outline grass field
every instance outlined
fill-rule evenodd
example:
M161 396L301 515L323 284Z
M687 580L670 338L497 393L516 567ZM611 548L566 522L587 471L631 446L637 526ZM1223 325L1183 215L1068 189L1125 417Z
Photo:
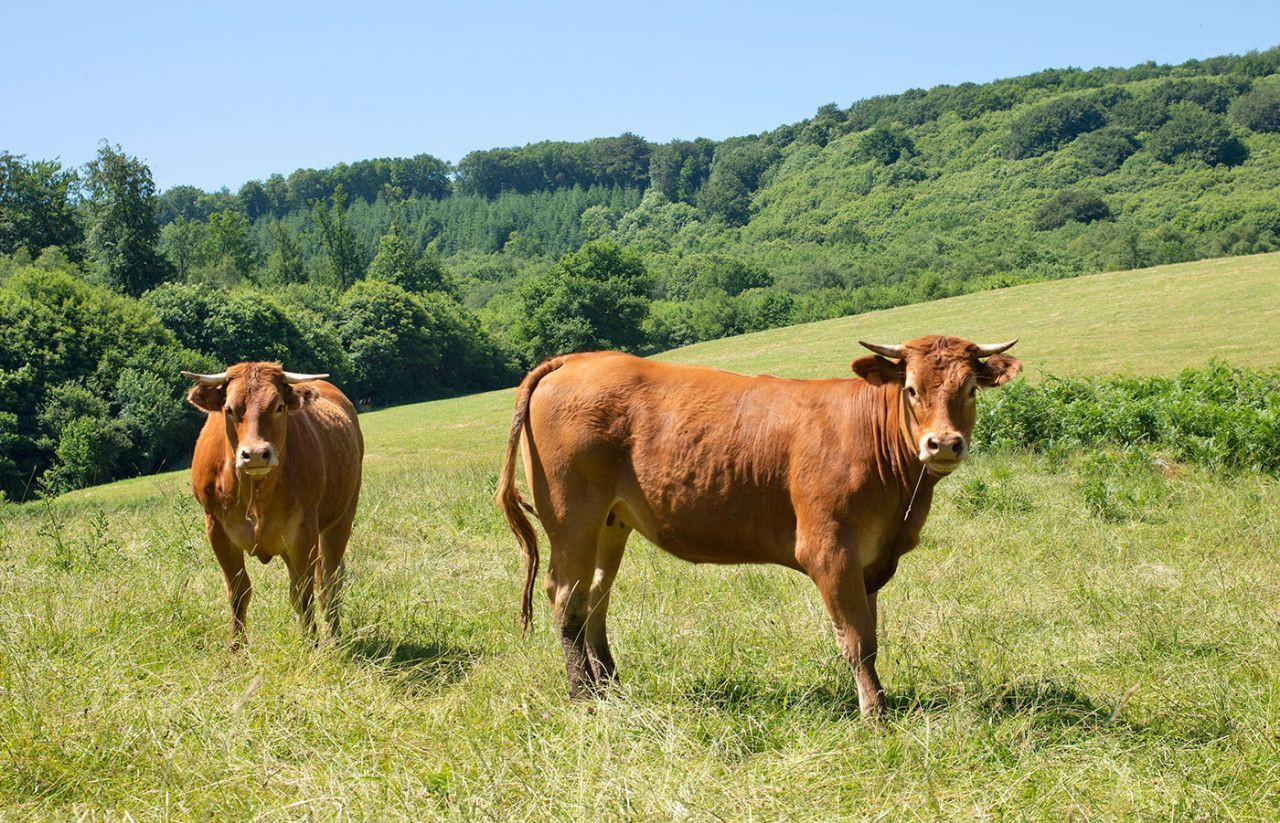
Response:
M592 706L567 702L561 656L544 604L528 639L517 630L519 555L490 500L512 397L507 391L374 412L362 418L369 444L366 487L349 557L345 636L337 648L312 648L293 625L283 567L254 565L249 650L228 654L225 593L182 472L142 478L0 511L0 817L266 818L415 816L452 819L615 818L712 820L1030 816L1273 819L1280 799L1280 491L1275 481L1252 475L1217 476L1189 466L1116 477L1133 504L1108 518L1093 513L1101 457L980 456L943 485L923 541L882 594L881 671L891 715L879 729L859 722L855 690L812 584L786 569L690 567L635 539L618 579L610 625L624 685ZM1039 284L709 343L663 356L741 370L804 376L845 374L860 337L894 341L934 330L993 340L1017 335L1030 377L1121 372L1168 373L1215 357L1246 366L1278 363L1280 256L1270 254Z

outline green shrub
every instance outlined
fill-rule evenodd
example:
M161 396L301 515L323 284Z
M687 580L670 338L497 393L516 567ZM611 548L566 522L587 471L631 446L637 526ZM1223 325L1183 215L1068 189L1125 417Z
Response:
M1108 219L1112 216L1109 208L1100 196L1092 192L1077 190L1062 190L1037 210L1032 217L1032 225L1038 232L1058 228L1072 221L1085 224L1100 220Z
M1209 112L1220 114L1226 112L1231 102L1240 92L1242 88L1247 88L1249 81L1223 76L1171 78L1162 81L1153 87L1146 95L1162 106L1173 106L1179 103L1191 103Z
M42 485L46 491L55 494L104 482L113 477L118 457L129 447L129 440L121 421L94 417L82 416L74 419L61 431L57 441L53 464L42 474Z
M375 280L362 280L353 285L343 296L337 309L337 330L344 348L349 354L352 372L350 397L380 404L421 400L459 392L492 388L514 378L513 368L472 315L446 296L438 293L414 295L393 284Z
M1240 96L1231 107L1230 115L1236 122L1253 131L1271 133L1280 132L1280 79L1273 79L1268 82L1260 82L1250 91Z
M1102 176L1118 169L1138 148L1137 143L1126 129L1114 127L1108 127L1081 135L1071 145L1071 151L1082 163L1087 173L1093 176Z
M1038 156L1061 147L1082 134L1101 128L1105 122L1102 110L1093 102L1077 97L1060 97L1035 107L1014 120L1006 137L1004 148L1006 156L1012 159L1023 159Z
M1108 122L1111 126L1139 133L1151 132L1163 125L1169 118L1169 107L1165 102L1149 94L1142 94L1119 101L1108 112Z
M1183 158L1198 160L1208 165L1222 165L1233 166L1244 162L1248 153L1246 147L1231 134L1230 130L1220 117L1191 104L1183 103L1173 106L1168 120L1147 139L1146 148L1159 160L1165 163L1173 163Z
M391 283L413 293L447 291L445 272L439 262L433 254L419 252L414 249L412 241L396 230L383 235L379 242L377 252L369 266L367 278Z
M124 370L147 374L168 386L167 402L151 395L152 402L169 407L164 419L184 415L178 369L208 370L212 365L208 358L181 346L148 305L98 286L92 286L67 271L21 268L0 286L0 415L6 414L3 435L6 462L0 466L0 486L12 500L31 494L32 480L41 480L52 491L115 478L132 470L135 460L117 460L127 451L132 455L139 444L131 442L115 392ZM153 456L189 448L184 427L173 429L175 439L153 451L152 444L143 444L143 452Z
M440 367L443 354L439 328L435 320L414 297L399 286L380 281L364 280L356 283L344 295L339 306L339 331L352 365L351 397L383 403L392 403L421 398L439 387L434 384L433 376Z
M774 282L767 272L758 266L748 264L737 258L720 253L699 254L695 253L682 257L668 277L664 278L662 288L668 299L699 298L717 290L734 297L747 289L768 287Z
M651 280L640 256L604 241L584 245L578 252L562 258L543 275L526 281L519 294L524 307L512 331L526 363L531 364L553 354L600 349L635 350L645 341L642 326L648 311Z
M1176 378L1050 379L1036 385L1019 381L981 397L982 409L974 436L975 443L995 449L1030 449L1043 452L1107 446L1155 448L1174 459L1218 469L1243 469L1280 476L1280 451L1274 447L1280 440L1280 369L1258 371L1215 364L1203 370L1186 370Z
M181 402L175 402L175 396L182 397L181 392L175 393L172 377L167 380L155 373L127 367L120 372L114 388L112 400L125 434L132 447L120 462L133 473L150 473L180 463L187 457L202 419L189 413Z
M19 428L18 417L13 412L0 411L0 505L10 496L8 491L17 489L23 481L20 467L14 457L23 441Z
M905 155L910 156L914 151L914 144L910 137L900 128L878 125L863 133L858 139L857 150L860 156L874 161L882 165L889 165L895 163Z
M173 283L165 285L148 293L143 299L155 309L165 324L184 345L209 354L225 365L252 360L278 361L294 371L323 371L325 365L314 362L296 326L275 301L265 294L253 291L230 292L202 285Z

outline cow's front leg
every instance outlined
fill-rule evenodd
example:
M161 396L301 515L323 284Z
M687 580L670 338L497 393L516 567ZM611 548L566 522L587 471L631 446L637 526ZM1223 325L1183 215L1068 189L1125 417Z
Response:
M299 540L295 545L289 546L284 555L290 579L290 601L296 613L298 621L304 632L314 637L316 630L314 619L314 587L318 552L316 537L299 533Z
M232 544L218 522L213 517L207 517L206 525L208 538L225 579L231 614L230 647L232 651L238 650L246 641L246 615L252 592L252 588L245 566L243 552Z
M842 652L852 668L858 689L860 712L865 719L880 718L886 711L885 695L875 670L877 648L874 606L866 588L856 549L839 546L834 540L802 541L797 556L817 586L828 609Z

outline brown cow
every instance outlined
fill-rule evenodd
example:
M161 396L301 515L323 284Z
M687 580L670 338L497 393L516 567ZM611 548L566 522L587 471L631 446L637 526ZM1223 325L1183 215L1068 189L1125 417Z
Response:
M527 558L522 618L527 629L539 559L535 534L514 481L516 449L521 446L526 477L552 550L547 585L564 650L571 696L584 695L617 675L605 632L609 595L630 532L636 530L662 549L691 562L779 564L807 573L821 591L843 651L853 669L863 716L883 714L886 700L875 671L876 592L893 576L900 556L917 545L937 480L954 470L967 455L978 388L1002 385L1022 370L1018 360L999 354L1017 342L983 346L952 337L928 336L897 346L861 344L880 355L856 360L852 368L861 379L797 380L746 376L706 368L660 363L609 352L556 356L529 372L519 388L497 499Z
M327 374L303 375L283 371L277 363L241 363L213 376L182 372L199 383L189 393L188 402L208 415L195 447L191 477L193 492L205 511L207 536L225 577L232 615L231 646L236 649L245 639L245 615L252 591L243 556L248 552L266 564L273 556L283 556L289 573L291 601L305 630L315 632L313 593L316 585L332 637L339 627L338 601L344 566L344 555L359 497L364 444L355 409L341 390L322 380Z

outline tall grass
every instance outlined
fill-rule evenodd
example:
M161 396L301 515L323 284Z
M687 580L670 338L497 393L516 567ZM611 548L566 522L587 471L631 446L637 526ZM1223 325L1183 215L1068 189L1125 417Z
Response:
M1273 608L1280 599L1280 483L1247 472L1224 484L1218 474L1191 465L1165 476L1117 454L1101 499L1088 485L1100 471L1093 457L981 454L941 486L924 538L880 596L880 670L888 690L889 718L876 729L859 720L855 688L813 584L782 568L691 566L635 539L622 566L609 619L623 684L596 703L567 701L560 647L541 597L533 632L519 632L520 553L490 499L496 473L483 448L408 465L374 454L349 555L344 636L336 646L314 647L294 625L283 567L253 563L248 649L229 654L226 595L189 491L133 481L115 501L65 499L0 511L0 819L201 819L687 820L1272 818L1280 800L1280 641Z

